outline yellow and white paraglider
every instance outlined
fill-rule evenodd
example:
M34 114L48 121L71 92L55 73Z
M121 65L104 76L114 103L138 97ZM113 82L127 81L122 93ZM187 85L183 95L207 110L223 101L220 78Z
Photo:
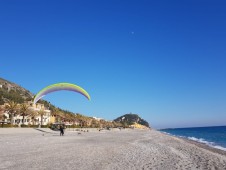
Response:
M43 97L48 94L56 91L66 90L71 91L77 92L81 94L87 98L89 100L90 100L90 96L87 91L80 87L74 84L68 83L56 83L58 84L53 84L46 87L39 91L35 97L33 102L34 104Z

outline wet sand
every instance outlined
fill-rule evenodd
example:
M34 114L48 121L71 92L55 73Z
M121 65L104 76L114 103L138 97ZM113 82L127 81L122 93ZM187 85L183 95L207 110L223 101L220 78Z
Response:
M63 170L72 169L86 170L97 169L116 169L120 170L127 169L156 169L163 170L186 169L217 169L221 170L226 169L226 152L203 145L196 142L189 141L178 138L153 130L133 130L127 129L125 130L99 131L95 129L80 133L79 135L77 131L66 131L65 136L60 136L58 132L52 131L48 129L43 129L41 130L16 128L4 129L0 129L0 163L0 169L15 170L38 169L65 169Z

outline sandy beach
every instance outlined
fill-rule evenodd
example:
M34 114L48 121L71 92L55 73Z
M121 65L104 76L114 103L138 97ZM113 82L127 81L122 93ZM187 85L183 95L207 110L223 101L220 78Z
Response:
M95 129L79 134L75 131L66 131L65 136L60 136L58 132L52 131L48 129L42 129L43 131L32 129L12 128L8 129L0 129L0 163L1 161L0 169L14 170L37 169L77 169L81 170L102 169L116 169L120 170L125 169L158 169L162 170L185 169L217 169L221 170L226 169L226 152L210 148L204 145L174 137L154 130L123 130L99 131Z

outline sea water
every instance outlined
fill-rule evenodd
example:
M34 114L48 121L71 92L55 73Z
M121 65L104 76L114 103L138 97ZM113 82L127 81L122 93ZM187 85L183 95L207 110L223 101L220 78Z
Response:
M165 129L161 129L160 131L173 135L185 138L199 142L210 146L216 148L226 151L226 126L216 126L212 127L203 127L185 128L181 128Z

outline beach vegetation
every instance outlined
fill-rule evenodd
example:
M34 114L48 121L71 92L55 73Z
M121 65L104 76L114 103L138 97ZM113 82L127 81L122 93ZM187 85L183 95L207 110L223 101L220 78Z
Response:
M19 111L21 116L22 114L23 119L22 120L22 124L24 124L24 120L25 116L26 116L30 114L31 110L27 104L23 103L24 104L19 105Z
M18 128L18 125L6 124L1 124L0 127L5 128Z
M18 113L19 108L18 110L18 104L17 103L13 101L9 101L4 107L5 111L6 112L10 115L9 116L11 124L13 124L13 120L14 116L16 116Z

